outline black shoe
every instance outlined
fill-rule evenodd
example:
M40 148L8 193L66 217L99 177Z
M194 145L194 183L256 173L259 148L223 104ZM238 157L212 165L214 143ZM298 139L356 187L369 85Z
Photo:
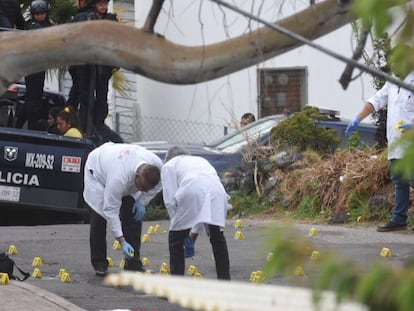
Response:
M107 272L107 268L102 267L98 267L96 268L95 269L95 274L98 276L102 277L106 276Z
M141 260L133 259L128 259L130 260L125 260L124 270L129 271L135 271L142 272L146 272L146 270L143 266Z
M397 231L406 230L407 228L407 224L398 224L394 222L390 221L389 222L383 225L378 226L377 229L378 232L386 232Z

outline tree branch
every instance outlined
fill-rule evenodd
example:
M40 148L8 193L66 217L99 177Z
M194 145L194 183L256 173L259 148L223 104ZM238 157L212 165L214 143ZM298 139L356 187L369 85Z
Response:
M164 2L164 0L153 0L153 2L143 27L143 30L150 33L154 33L154 27L157 20L159 14L162 8L162 6Z
M250 33L215 44L191 47L179 45L131 26L107 21L92 21L61 25L32 31L0 33L0 95L11 83L28 74L62 66L92 63L118 66L158 81L173 84L194 84L218 78L254 65L298 47L301 43L266 27L262 27ZM338 13L337 0L328 0L312 6L279 22L281 26L312 40L328 33L350 22L353 18L347 13Z

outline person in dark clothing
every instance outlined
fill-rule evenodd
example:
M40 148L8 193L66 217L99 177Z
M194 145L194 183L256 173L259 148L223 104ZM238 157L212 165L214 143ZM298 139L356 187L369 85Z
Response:
M24 30L25 25L25 21L23 16L21 12L21 8L16 0L0 0L0 27L13 29L14 28L21 29L19 30Z
M76 71L78 86L80 108L79 111L82 129L88 137L97 136L100 143L110 140L104 135L107 131L104 122L108 114L108 104L107 100L108 92L108 83L114 71L118 69L112 66L97 65L93 64L76 66ZM117 14L108 13L108 0L91 0L92 11L81 12L74 17L73 22L97 20L108 20L117 21Z
M57 116L62 109L60 108L62 107L53 106L49 111L48 118L47 123L48 121L48 127L47 132L50 133L57 134L61 134L57 126Z
M33 130L43 130L39 123L43 101L43 93L45 77L45 71L32 74L25 77L27 101L27 115L28 129ZM26 30L34 30L52 26L53 25L48 17L49 5L45 0L34 0L30 6L30 10L31 18L26 22L25 27Z
M74 110L78 110L79 102L78 80L77 73L77 66L69 66L68 69L69 73L71 76L72 82L72 86L69 92L68 96L67 105L71 106ZM92 6L91 5L88 0L78 0L78 14L86 12L92 12L93 10Z

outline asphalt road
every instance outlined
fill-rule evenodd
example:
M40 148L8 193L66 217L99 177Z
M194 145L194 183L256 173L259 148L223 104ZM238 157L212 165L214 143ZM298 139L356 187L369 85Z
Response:
M186 310L164 300L137 292L130 288L118 288L103 286L101 278L96 276L89 262L89 225L67 225L33 226L14 226L0 227L0 250L8 250L11 244L16 246L19 254L11 256L20 268L32 273L34 269L32 262L35 257L41 257L43 265L38 267L42 274L42 278L29 278L27 282L56 294L89 311L128 309L137 311ZM411 231L395 233L377 233L374 226L368 227L363 224L355 227L343 226L330 226L310 224L295 224L294 227L298 234L311 241L314 249L322 253L329 250L348 257L358 263L362 268L367 269L376 261L385 261L392 265L402 265L414 256L414 235ZM229 247L232 279L248 282L252 271L260 270L266 260L269 249L263 246L273 233L267 228L281 225L275 222L252 220L244 220L245 228L235 229L234 220L228 222L225 232ZM162 262L168 263L167 231L150 235L151 243L143 243L141 251L142 257L146 257L150 260L152 273L158 273ZM206 237L200 237L196 243L196 257L188 260L187 265L195 265L205 278L215 278L215 272L210 245ZM264 282L273 284L303 286L308 287L312 285L312 279L317 272L305 269L305 276L295 278L278 276ZM122 258L121 251L112 249L113 239L108 232L108 255L117 266ZM168 230L168 221L144 222L143 230L145 233L150 226L160 225L164 230ZM69 283L59 281L59 272L61 268L67 269L73 281ZM391 250L393 256L385 258L379 255L384 246ZM236 230L242 230L245 240L234 239ZM316 236L309 236L310 228L316 228L320 233ZM111 267L110 272L116 272L121 270L117 267Z

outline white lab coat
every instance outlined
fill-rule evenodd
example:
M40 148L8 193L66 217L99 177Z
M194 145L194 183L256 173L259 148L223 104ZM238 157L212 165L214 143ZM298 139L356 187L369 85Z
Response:
M170 230L176 231L188 229L196 227L201 229L200 224L209 224L224 227L227 212L231 207L228 201L230 197L226 192L215 170L208 161L200 157L186 155L182 155L173 158L163 165L161 172L161 179L163 186L163 195L164 203L171 219ZM202 233L202 232L196 229L197 233Z
M400 146L394 148L393 144L400 138L401 132L394 127L400 121L404 121L404 123L414 123L414 93L389 82L386 82L384 86L373 96L367 101L372 104L375 110L377 111L387 106L387 138L389 147L388 150L388 159L399 159L403 157L404 147ZM414 85L414 70L404 80L404 82L409 84Z
M85 164L84 179L84 190L83 194L85 202L96 212L107 220L112 233L115 238L123 236L119 214L123 196L131 195L142 204L146 206L149 202L161 189L161 182L154 188L147 192L138 191L134 183L136 171L143 164L150 164L162 168L162 161L157 155L138 145L106 143L91 152Z

